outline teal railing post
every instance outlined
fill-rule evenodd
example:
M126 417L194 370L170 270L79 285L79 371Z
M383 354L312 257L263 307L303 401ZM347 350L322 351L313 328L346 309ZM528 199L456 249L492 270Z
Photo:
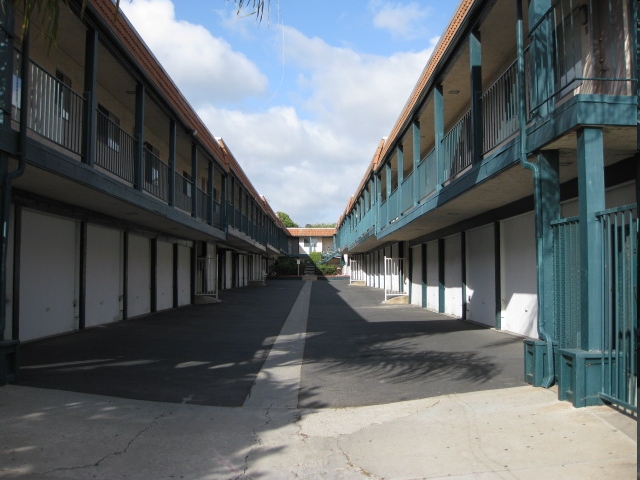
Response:
M134 162L134 185L137 190L142 191L144 182L144 134L145 90L145 86L139 83L136 86L136 92L135 101L136 105L135 112L135 141L136 139Z
M581 314L582 320L580 345L583 350L591 351L602 349L602 333L601 329L603 296L602 267L601 261L602 247L602 238L596 217L596 213L605 209L604 166L603 133L602 128L586 127L578 130L578 180L579 202L581 281Z
M445 168L444 150L442 146L442 142L444 135L444 108L443 89L442 85L437 85L434 89L433 93L434 97L434 123L435 145L436 169L436 174L437 178L436 183L436 191L440 191L445 180L444 176Z
M546 332L553 336L556 329L556 323L564 320L556 317L554 296L555 292L554 253L554 240L551 222L560 218L560 191L559 168L559 154L558 150L538 152L537 159L539 174L533 179L540 184L535 190L538 194L535 199L536 233L540 240L537 244L539 249L537 253L538 279L538 322L543 325Z
M412 123L413 157L413 205L416 206L421 197L420 190L420 185L418 171L418 167L421 159L420 136L420 124L418 120L414 120Z
M97 30L89 28L86 33L85 60L84 85L84 93L86 100L84 107L84 119L83 146L82 150L84 157L84 162L89 166L93 166L95 158L95 143L97 131L97 68L98 45L99 43Z
M483 140L483 136L482 107L481 103L482 93L482 79L481 66L482 62L481 47L481 39L479 31L475 30L469 36L470 75L471 87L471 114L470 112L472 148L471 157L472 166L477 164L482 160Z

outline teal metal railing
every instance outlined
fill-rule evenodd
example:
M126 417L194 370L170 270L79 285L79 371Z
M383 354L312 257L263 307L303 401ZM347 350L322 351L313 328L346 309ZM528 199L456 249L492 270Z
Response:
M158 156L145 146L143 154L143 168L144 174L143 189L166 203L168 200L168 186L169 166L158 157Z
M483 128L483 148L484 154L503 142L519 130L518 117L517 80L517 66L515 60L507 69L486 91L482 96Z
M402 191L401 212L405 212L410 209L413 205L413 194L414 190L413 183L413 172L410 172L404 179L402 183Z
M62 81L47 72L31 60L30 65L30 79L28 128L43 137L77 154L82 154L82 142L83 116L85 101L83 97L75 92Z
M634 95L637 80L633 71L632 49L628 44L632 28L630 10L622 8L616 0L556 0L530 30L527 56L528 86L531 93L531 111L544 115L551 111L554 103L569 94Z
M604 356L602 364L602 380L601 397L605 400L637 412L637 329L638 313L637 309L638 267L638 222L636 204L600 212L596 217L602 229L604 277L604 293L603 330Z
M134 164L134 153L137 145L137 141L123 130L103 113L97 110L97 139L95 149L95 164L122 179L132 184L135 182Z
M580 291L580 234L578 216L555 221L551 223L554 239L554 250L555 306L556 312L555 339L559 348L579 348L580 344L581 300Z
M466 168L471 165L472 161L471 117L471 112L469 109L445 135L443 139L445 166L444 178L449 179L455 176Z

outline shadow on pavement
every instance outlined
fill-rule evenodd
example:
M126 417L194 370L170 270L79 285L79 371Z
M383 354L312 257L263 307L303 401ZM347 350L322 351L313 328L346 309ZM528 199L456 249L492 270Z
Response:
M273 280L265 287L254 287L220 292L222 303L185 307L22 345L21 385L65 390L143 400L231 407L242 406L303 285L300 280ZM303 408L343 407L387 403L453 393L522 385L522 339L413 306L380 304L384 298L381 290L349 285L348 281L336 282L317 281L312 286L298 405ZM291 387L274 385L288 393Z

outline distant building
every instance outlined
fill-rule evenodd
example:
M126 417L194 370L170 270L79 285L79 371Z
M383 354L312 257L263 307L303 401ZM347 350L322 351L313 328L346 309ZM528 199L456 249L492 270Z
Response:
M333 238L336 232L336 228L288 228L289 234L297 240L298 249L295 253L307 255L314 252L329 253L334 250L334 240Z

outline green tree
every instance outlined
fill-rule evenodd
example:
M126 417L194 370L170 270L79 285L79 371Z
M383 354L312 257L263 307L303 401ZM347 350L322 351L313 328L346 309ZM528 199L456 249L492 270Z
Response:
M317 223L315 224L308 224L304 226L307 228L335 228L336 224L337 223Z
M278 211L276 214L287 228L298 228L299 226L298 224L293 221L287 213Z

